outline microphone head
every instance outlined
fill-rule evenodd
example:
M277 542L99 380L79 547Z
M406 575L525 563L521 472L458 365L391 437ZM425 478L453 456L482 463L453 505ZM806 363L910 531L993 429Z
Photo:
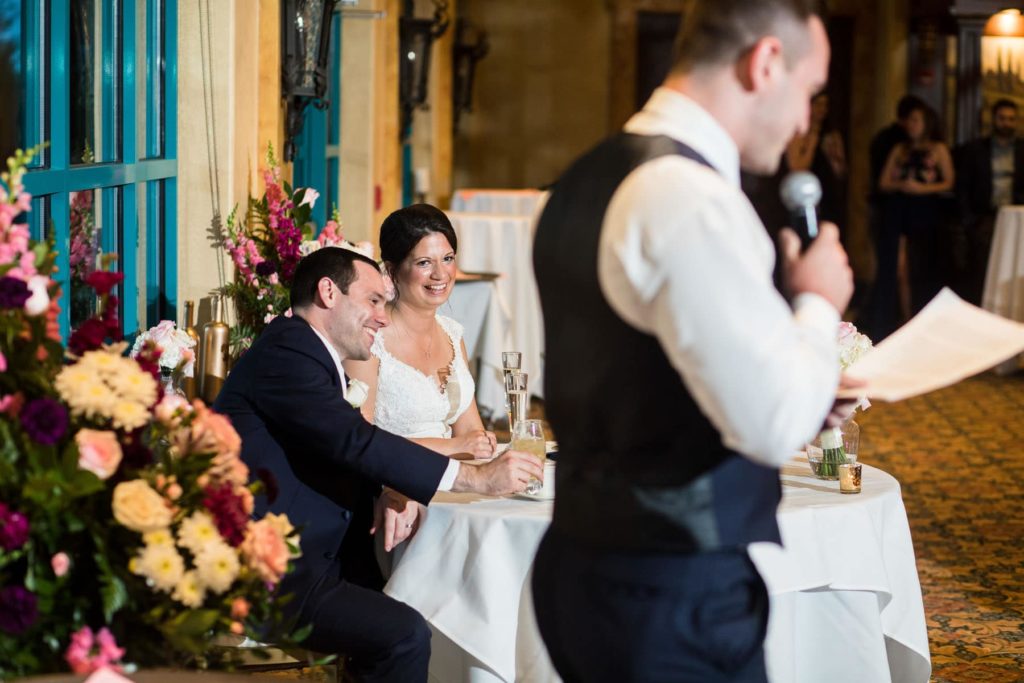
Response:
M794 211L816 206L820 200L822 195L821 184L815 175L806 171L796 171L788 174L783 180L780 186L780 197L787 210Z

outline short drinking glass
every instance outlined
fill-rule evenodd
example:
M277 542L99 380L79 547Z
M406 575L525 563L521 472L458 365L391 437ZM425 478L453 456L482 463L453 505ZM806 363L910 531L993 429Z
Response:
M542 421L535 419L523 419L518 422L512 433L511 449L526 452L536 456L543 462L546 458L545 439ZM541 491L542 482L534 477L527 483L526 494L535 495Z

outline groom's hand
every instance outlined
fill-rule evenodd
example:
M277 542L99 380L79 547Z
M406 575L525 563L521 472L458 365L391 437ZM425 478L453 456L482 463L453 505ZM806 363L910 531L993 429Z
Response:
M496 496L523 492L531 478L543 481L543 462L537 457L525 452L509 450L487 463L476 465L463 462L452 488L453 492L472 492Z
M370 531L371 535L382 529L384 534L384 549L388 552L415 533L419 510L418 504L392 489L384 488L376 501L374 511L374 524Z

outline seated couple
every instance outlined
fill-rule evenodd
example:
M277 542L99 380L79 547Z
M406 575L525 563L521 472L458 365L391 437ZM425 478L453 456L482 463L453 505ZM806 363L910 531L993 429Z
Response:
M483 464L464 463L431 450L466 451L482 457L493 450L493 436L484 433L474 406L458 326L438 317L431 329L425 312L443 302L453 281L454 263L446 256L456 248L454 234L431 230L414 240L388 228L382 250L399 288L395 325L388 329L384 281L374 261L348 250L328 246L305 257L296 268L291 291L292 317L276 317L232 370L214 407L230 417L242 440L242 457L254 473L269 472L277 481L276 497L257 497L256 514L285 513L301 531L301 556L280 586L280 593L294 596L284 609L300 623L314 626L304 645L312 650L349 656L346 671L360 681L427 681L431 634L422 616L408 606L384 595L371 534L381 530L387 551L412 534L419 507L408 499L426 504L439 489L501 495L523 491L531 477L543 478L543 464L532 455L511 451ZM359 373L369 381L377 426L370 424L347 401L342 361L370 361L372 347L377 355L366 368L380 367L376 383L372 371ZM393 389L388 376L401 358L410 366L403 389ZM384 430L383 423L403 425L428 448ZM438 364L449 371L436 384L433 377ZM427 208L409 208L404 215L432 214ZM442 444L450 426L453 438ZM428 388L443 399L434 402ZM410 373L416 367L423 380Z

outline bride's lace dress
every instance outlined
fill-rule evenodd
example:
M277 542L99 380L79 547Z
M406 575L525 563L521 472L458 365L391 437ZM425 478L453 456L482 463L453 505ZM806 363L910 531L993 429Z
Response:
M378 332L370 352L380 360L374 419L377 426L395 434L409 438L451 438L451 427L469 406L475 393L475 385L461 350L463 328L458 322L437 314L436 319L448 336L455 355L450 365L447 380L443 385L437 374L429 376L392 356L385 347L382 334Z

